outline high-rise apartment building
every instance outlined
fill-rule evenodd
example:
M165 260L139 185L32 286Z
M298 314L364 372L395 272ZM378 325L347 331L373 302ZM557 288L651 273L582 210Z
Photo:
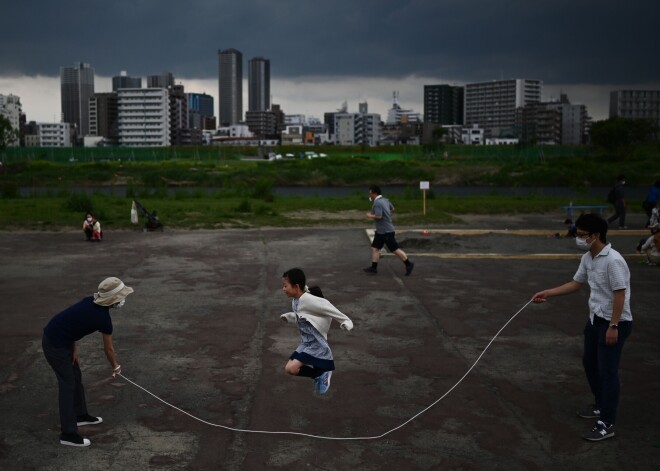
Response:
M76 126L78 136L83 137L89 134L89 100L94 93L94 69L87 63L80 62L75 63L73 67L60 67L61 96L61 109L63 122L69 123Z
M142 77L132 77L128 76L126 71L121 71L119 76L112 76L112 91L116 91L121 88L142 88Z
M448 125L462 125L464 122L464 87L443 84L439 85L424 85L424 123L430 123Z
M532 103L541 101L543 83L539 80L515 79L467 84L465 88L465 125L469 127L476 125L483 129L485 138L498 137L515 137L515 127L516 109Z
M248 61L248 111L266 111L270 109L270 61L262 57L256 57Z
M242 53L235 49L218 50L219 68L219 127L229 126L240 123L243 117L242 90L242 82L243 78L242 69Z
M117 91L118 99L118 145L123 146L135 147L144 146L170 146L170 116L169 93L167 89L161 88L142 88L140 89L121 89Z

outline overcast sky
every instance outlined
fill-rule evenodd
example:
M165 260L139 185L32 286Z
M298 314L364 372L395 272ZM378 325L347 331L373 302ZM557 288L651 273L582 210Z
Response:
M584 103L596 119L607 118L609 90L625 88L660 88L660 63L657 51L660 2L656 0L379 0L191 0L176 2L168 0L0 0L3 19L0 31L0 93L19 95L29 120L50 121L60 113L59 68L80 61L90 63L96 72L96 92L111 89L110 77L125 69L129 75L145 77L169 70L188 92L207 92L217 98L218 49L235 48L243 52L245 76L249 58L260 56L270 59L273 102L281 104L286 113L304 113L322 118L323 112L335 110L347 99L350 111L357 111L358 101L368 101L370 111L386 116L394 89L398 91L401 105L423 113L423 84L458 84L512 78L542 79L545 99L551 99L566 91L573 103Z

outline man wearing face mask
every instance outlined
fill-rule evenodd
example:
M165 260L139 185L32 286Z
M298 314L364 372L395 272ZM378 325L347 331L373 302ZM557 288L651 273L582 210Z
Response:
M60 422L61 426L60 444L74 446L88 446L92 443L78 434L78 426L100 424L103 418L89 415L85 397L76 342L87 335L97 331L102 334L105 355L111 366L113 377L121 372L121 367L117 360L112 339L113 326L110 314L110 308L121 308L125 302L125 298L134 290L115 277L109 277L101 282L96 293L69 307L53 317L43 329L42 345L45 358L55 373L58 381Z
M588 303L589 315L584 331L583 365L589 385L594 396L594 402L578 412L578 416L589 419L598 419L594 427L581 436L586 440L597 441L613 437L615 432L615 421L620 392L618 370L623 346L632 329L632 316L630 308L630 274L628 266L620 253L613 249L606 239L608 226L606 221L594 214L583 214L576 222L576 244L586 252L582 257L579 268L571 281L557 287L538 292L531 298L536 304L545 301L550 297L569 294L577 291L587 283L591 289Z
M625 225L626 215L626 204L624 191L624 187L626 180L624 175L618 175L616 184L613 189L614 193L614 199L613 204L615 209L615 213L607 219L608 224L609 224L618 219L619 221L619 229L628 229Z

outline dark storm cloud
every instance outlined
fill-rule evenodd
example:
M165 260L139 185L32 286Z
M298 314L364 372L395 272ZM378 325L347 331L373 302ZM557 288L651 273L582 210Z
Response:
M605 1L585 0L323 0L193 0L177 2L163 0L61 1L1 0L2 12L9 12L0 32L0 75L57 75L60 67L78 61L90 62L98 75L116 75L121 69L140 76L171 70L176 76L210 78L217 75L217 49L236 48L243 52L245 60L258 55L271 59L273 77L326 76L404 77L410 75L443 77L458 81L475 81L505 78L537 78L549 83L639 83L660 81L660 64L656 59L656 26L660 5L656 0Z

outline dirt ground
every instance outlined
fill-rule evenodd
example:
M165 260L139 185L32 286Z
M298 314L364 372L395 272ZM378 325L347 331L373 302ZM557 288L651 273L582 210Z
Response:
M496 333L539 290L571 280L581 255L572 240L548 237L563 228L560 216L467 217L464 224L441 227L399 228L398 238L416 265L411 277L403 277L404 267L394 256L383 257L377 277L361 272L369 263L369 242L364 228L307 228L146 233L110 232L101 244L86 243L76 232L0 232L0 286L2 338L0 345L0 470L304 470L444 470L653 469L660 460L660 323L658 307L660 268L643 265L633 251L644 230L614 231L609 239L626 256L632 276L633 333L625 347L621 368L622 390L616 438L592 444L579 437L594 424L574 414L591 399L581 365L581 334L587 315L587 290L538 305L528 305L499 335L472 371L442 400L435 402L460 381ZM56 381L41 352L41 329L52 315L93 292L105 276L118 276L135 289L122 310L113 313L115 347L125 376L173 405L210 423L203 423L167 405L122 378L111 379L100 333L83 338L79 346L90 413L102 416L104 423L79 429L93 444L86 449L59 445ZM282 368L299 339L296 327L278 320L291 306L281 291L281 272L296 265L306 270L309 284L319 284L328 298L355 321L351 333L334 327L329 335L337 366L328 396L314 397L311 380L287 376ZM229 431L220 426L260 431L305 433L337 439ZM448 232L443 229L485 229L499 232ZM630 218L632 228L643 223ZM404 426L399 426L436 403Z

